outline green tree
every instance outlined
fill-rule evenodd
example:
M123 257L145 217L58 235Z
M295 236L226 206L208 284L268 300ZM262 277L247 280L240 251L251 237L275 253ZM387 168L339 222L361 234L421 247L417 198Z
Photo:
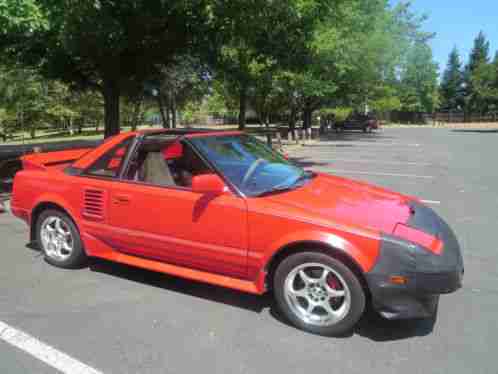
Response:
M489 42L482 30L475 39L473 47L469 57L469 61L465 69L465 105L467 113L478 112L483 112L486 108L487 103L485 99L483 99L482 93L476 92L479 88L474 85L479 82L483 76L488 74L484 71L488 69L483 66L490 64L489 63Z
M159 71L155 80L152 84L155 88L155 95L163 122L163 127L167 128L171 127L176 128L177 122L177 113L190 103L195 102L200 103L208 91L208 87L209 75L207 66L201 62L200 58L190 55L182 55L175 58L172 63L162 67Z
M441 103L440 107L444 110L455 111L463 109L464 103L464 78L459 53L455 45L449 56L448 62L441 81L440 92Z
M291 91L287 96L294 98L288 102L298 106L303 115L303 127L309 128L314 111L322 107L343 107L364 110L369 107L379 111L386 111L390 109L399 109L401 105L399 75L400 71L406 70L409 53L416 42L424 43L431 38L432 34L421 31L421 26L426 18L412 12L408 3L401 3L393 8L389 7L388 2L383 0L371 1L363 0L337 2L330 15L320 20L310 44L309 59L302 69L291 73L292 78L286 80L287 86Z
M45 27L39 27L27 35L22 35L12 43L13 50L21 60L41 68L42 73L48 78L56 78L80 88L97 90L103 94L105 109L105 135L109 136L119 132L120 97L124 94L133 95L142 88L142 82L153 74L159 65L170 62L174 56L180 52L184 53L194 46L204 45L204 38L208 33L212 17L209 0L183 0L161 1L157 0L127 1L117 1L105 0L92 1L60 0L56 1L41 0L33 2L45 19Z
M496 110L496 105L498 101L498 88L496 84L498 80L497 74L498 70L497 69L498 65L489 63L490 64L481 63L473 72L470 78L470 84L472 88L472 92L469 101L472 105L473 111L483 115L491 110Z
M408 54L406 62L401 73L400 92L402 107L405 110L417 112L433 112L438 104L438 68L433 59L432 51L429 45L423 41L418 41L413 45Z
M0 66L0 108L2 108L4 122L2 124L2 132L4 136L11 135L18 130L23 133L28 132L31 137L35 137L37 129L43 125L45 118L47 103L47 87L35 70L22 68L16 65Z
M223 40L220 56L216 65L217 78L224 83L224 91L232 97L237 99L239 116L239 128L244 129L250 90L260 89L264 86L259 81L259 87L255 87L255 82L261 79L267 82L275 70L292 67L305 63L306 43L311 37L314 30L315 21L321 14L319 10L331 7L331 1L309 0L276 1L258 0L235 0L228 3L220 12L226 15L217 19L230 19L224 24L219 26Z
M41 28L46 27L47 23L40 9L36 0L0 0L0 35L3 41L7 38L7 39L20 34L28 34L32 31Z

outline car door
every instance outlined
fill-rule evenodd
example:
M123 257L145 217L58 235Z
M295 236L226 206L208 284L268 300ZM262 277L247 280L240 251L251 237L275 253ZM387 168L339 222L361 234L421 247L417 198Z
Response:
M248 244L247 223L247 210L245 200L230 193L214 196L194 192L186 187L158 185L125 179L121 177L127 155L130 151L131 140L118 145L107 152L85 171L79 180L82 201L81 220L84 233L92 239L92 249L97 246L99 252L111 250L203 270L244 278L247 274L246 261Z
M113 188L110 192L109 222L113 229L111 243L118 251L165 262L237 277L245 277L247 273L247 209L245 200L231 194L212 196L194 192L186 188L179 188L171 186L157 186L131 182L123 182Z

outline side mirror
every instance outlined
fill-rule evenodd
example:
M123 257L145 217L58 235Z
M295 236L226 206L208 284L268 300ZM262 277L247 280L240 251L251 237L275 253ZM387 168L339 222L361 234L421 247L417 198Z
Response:
M199 193L207 193L220 195L228 191L228 187L227 187L222 179L216 174L205 174L201 175L197 175L192 178L192 191Z

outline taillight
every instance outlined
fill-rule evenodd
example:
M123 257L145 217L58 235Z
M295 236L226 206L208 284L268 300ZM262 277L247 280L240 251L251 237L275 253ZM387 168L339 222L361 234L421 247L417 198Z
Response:
M421 231L410 227L403 224L397 224L393 232L394 235L420 245L429 250L436 255L440 255L442 252L444 244L441 240L434 236Z

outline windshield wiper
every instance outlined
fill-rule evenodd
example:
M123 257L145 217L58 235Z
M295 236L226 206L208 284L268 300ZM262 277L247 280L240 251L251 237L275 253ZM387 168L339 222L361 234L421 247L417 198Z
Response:
M313 172L308 170L309 171L303 171L303 173L298 177L294 183L294 184L298 184L301 182L314 178L317 175Z
M300 185L292 184L291 185L279 186L274 187L270 189L264 191L254 196L259 197L274 193L279 192L291 190L296 189L301 186Z
M255 195L255 196L259 197L264 196L268 194L285 191L293 190L303 186L307 180L314 178L315 174L313 172L309 171L304 171L293 183L289 184L282 185L278 185L272 188Z

